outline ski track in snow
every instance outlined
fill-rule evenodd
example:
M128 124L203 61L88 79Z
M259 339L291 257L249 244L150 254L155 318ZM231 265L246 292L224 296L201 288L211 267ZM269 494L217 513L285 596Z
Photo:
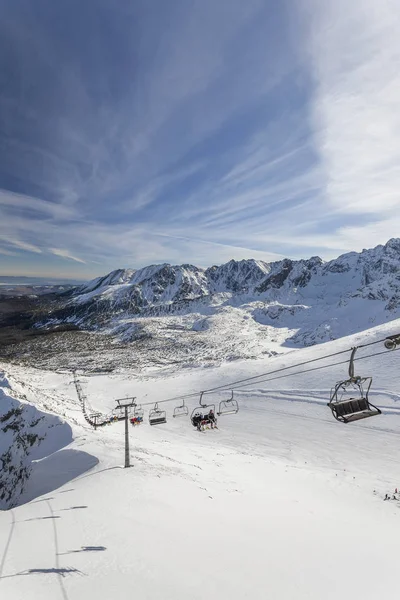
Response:
M42 472L51 474L47 494L40 493L40 480L33 475L21 500L24 504L0 513L0 595L8 600L88 600L130 599L149 600L227 599L328 600L363 598L369 600L392 594L397 587L397 531L400 515L400 501L383 502L384 495L400 485L400 472L397 448L400 431L399 353L388 354L357 363L357 373L374 375L372 398L383 410L383 415L346 426L335 422L326 404L331 386L346 375L346 365L260 384L234 392L241 406L238 414L219 418L217 431L195 432L187 417L172 419L173 404L167 405L168 423L151 428L147 423L129 429L132 469L123 469L123 422L92 431L84 419L71 374L49 372L13 365L4 365L13 393L23 395L39 409L64 417L73 428L73 443L44 459ZM182 373L161 371L141 375L130 369L108 375L80 374L81 385L93 409L107 414L114 406L113 399L134 394L142 403L197 391L348 348L360 341L360 335L270 359L230 363L217 368L186 370ZM364 333L363 342L382 338L397 325L391 324ZM226 391L205 398L216 403L230 396ZM66 464L65 478L56 477L59 464ZM99 461L92 469L89 456ZM197 402L191 399L187 406L193 409Z

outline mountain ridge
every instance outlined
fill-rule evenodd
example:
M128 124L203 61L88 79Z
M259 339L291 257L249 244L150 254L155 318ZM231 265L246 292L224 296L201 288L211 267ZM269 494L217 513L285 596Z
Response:
M355 292L361 287L365 287L386 276L394 275L397 279L400 272L400 239L393 238L385 244L360 252L349 252L329 261L324 261L318 256L296 260L287 258L269 263L253 259L246 259L239 261L232 260L224 264L203 268L191 264L173 265L166 263L152 265L139 269L117 269L100 278L95 279L72 290L71 295L75 303L84 303L96 297L98 301L109 300L111 295L116 302L120 291L123 297L129 288L143 291L137 308L183 300L190 300L220 293L252 293L258 295L283 289L295 291L299 288L305 288L315 276L324 278L337 274L342 275L351 271L356 281L347 285L347 292Z
M393 238L384 245L358 252L349 252L329 261L324 261L318 256L300 260L285 259L268 263L253 259L237 261L232 260L222 265L203 268L188 264L174 265L163 263L138 269L118 269L66 292L62 304L39 322L36 326L73 325L82 329L112 333L129 342L148 336L165 338L165 319L174 319L167 327L194 332L210 332L219 330L219 335L226 336L231 325L234 333L242 334L245 319L249 319L256 336L277 338L276 332L279 328L279 340L287 345L309 345L333 339L389 321L400 316L400 239ZM154 321L158 318L164 319L163 323Z

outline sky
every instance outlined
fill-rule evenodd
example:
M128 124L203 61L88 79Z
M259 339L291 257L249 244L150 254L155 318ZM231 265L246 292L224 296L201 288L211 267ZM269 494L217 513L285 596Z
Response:
M395 0L213 0L0 0L0 275L58 276L87 279L120 268L136 268L154 263L191 263L204 267L234 259L254 258L268 261L317 255L327 260L347 251L369 248L400 235L400 2Z

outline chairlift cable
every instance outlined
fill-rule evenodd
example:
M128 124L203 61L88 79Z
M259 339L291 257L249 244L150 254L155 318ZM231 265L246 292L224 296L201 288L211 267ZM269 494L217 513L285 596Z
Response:
M284 378L296 375L299 375L310 372L328 368L344 364L348 364L348 360L344 361L340 361L338 362L320 366L309 369L286 374L271 378L261 380L257 382L253 382L240 386L240 388L236 388L231 385L227 386L225 390L237 389L241 389L242 387L246 387L250 385L257 385L257 384ZM392 353L400 349L400 347L390 351L384 351L353 359L356 361L363 360L384 354Z
M266 372L259 375L246 378L232 382L230 384L218 386L204 391L204 393L210 393L216 391L228 389L232 389L232 387L240 383L261 378L268 375L277 373L315 362L326 359L343 354L347 353L351 350L347 349L346 350L335 353L321 357L309 360L293 365L280 368L273 371ZM347 362L347 360L343 362Z
M260 378L267 375L285 371L294 368L326 359L345 354L349 352L354 351L354 348L359 349L363 348L379 343L384 343L385 339L379 340L365 344L357 346L331 354L301 362L294 365L283 367L279 369L258 375L259 376L254 376L233 382L231 384L218 386L204 391L204 393L208 393L220 390L231 389L236 384ZM349 361L343 361L347 363ZM337 364L343 364L342 362ZM361 360L357 358L356 360Z
M353 347L347 349L319 357L267 372L262 373L259 375L241 379L223 385L192 393L159 400L158 403L171 402L191 398L198 397L199 393L207 394L216 391L223 391L229 389L233 389L239 384L251 381L255 384L263 382L267 380L259 378L264 377L309 364L351 352L355 348ZM382 339L356 346L357 349L361 349L380 343L384 343L387 337ZM346 360L341 362L326 365L305 371L304 372L308 372L315 370L321 369L348 363L350 361ZM357 358L354 360L359 360L387 353L388 349L379 353ZM155 404L152 402L142 403L142 406L149 406ZM283 376L283 377L298 374L302 374L303 372L297 372ZM281 378L281 377L269 379L270 380ZM246 384L244 387L251 384ZM389 350L392 352L395 350Z
M354 346L350 348L308 360L272 371L268 371L259 375L255 375L251 377L247 377L233 381L228 384L214 387L202 391L202 393L207 394L218 391L223 391L228 389L232 389L240 383L244 383L248 381L261 380L254 383L263 383L264 379L260 380L261 377L264 377L292 369L323 360L351 352L354 348ZM193 398L199 396L199 391L181 396L175 396L172 398L167 398L164 400L159 400L159 403L164 402L173 402L187 398ZM356 346L357 349L366 348L373 345L384 343L387 338L377 340ZM328 368L331 366L335 366L347 363L350 361L346 360L344 361L315 368L305 372ZM354 359L356 360L360 360L381 354L386 354L388 350L385 350L376 354L371 354L367 356ZM149 406L153 404L153 402L149 402L141 406ZM302 372L295 371L297 372L291 375L301 374ZM246 384L244 387L251 384Z

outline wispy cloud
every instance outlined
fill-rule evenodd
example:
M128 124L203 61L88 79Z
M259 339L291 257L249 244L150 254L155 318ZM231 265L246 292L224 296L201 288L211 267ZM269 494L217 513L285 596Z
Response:
M79 263L86 264L86 261L83 260L77 257L70 254L68 250L59 249L55 248L50 248L49 251L53 254L60 257L72 260Z
M42 254L42 250L38 247L32 244L18 240L8 240L9 242L10 243L18 248L31 252L38 254Z
M251 256L267 260L284 255L295 257L318 253L325 256L382 242L399 232L400 144L397 133L400 128L399 104L400 12L395 3L364 0L349 3L342 0L301 0L297 3L231 0L215 0L141 3L133 10L131 2L102 1L94 22L91 9L73 0L67 4L51 2L44 16L27 7L23 14L11 2L0 23L0 67L15 73L0 94L0 212L0 252L11 265L24 265L26 257L37 265L58 264L62 270L72 261L79 274L162 261L207 264Z
M383 2L378 4L373 0L365 0L349 3L344 0L329 0L323 3L312 1L309 51L312 63L315 86L315 95L313 101L313 119L316 143L326 178L326 194L330 205L344 214L374 213L379 215L399 210L400 168L400 114L398 108L400 100L400 76L398 68L400 57L400 12L399 5L394 2Z
M5 249L4 248L0 248L0 254L8 256L16 256L16 253Z
M4 189L0 189L0 209L4 210L11 209L14 213L18 211L22 214L27 211L31 211L34 213L34 217L43 219L50 218L61 220L67 219L71 219L77 216L76 212L73 208L54 202L47 201L42 199L22 194L18 194Z
M171 185L183 182L190 177L198 173L205 168L204 162L200 161L185 167L171 171L164 175L157 177L148 184L137 191L132 193L132 198L119 202L118 209L121 213L133 212L147 207L158 199L166 190Z
M24 241L18 239L14 239L14 238L8 235L0 235L0 240L16 248L30 252L38 254L42 254L42 250L37 246Z

